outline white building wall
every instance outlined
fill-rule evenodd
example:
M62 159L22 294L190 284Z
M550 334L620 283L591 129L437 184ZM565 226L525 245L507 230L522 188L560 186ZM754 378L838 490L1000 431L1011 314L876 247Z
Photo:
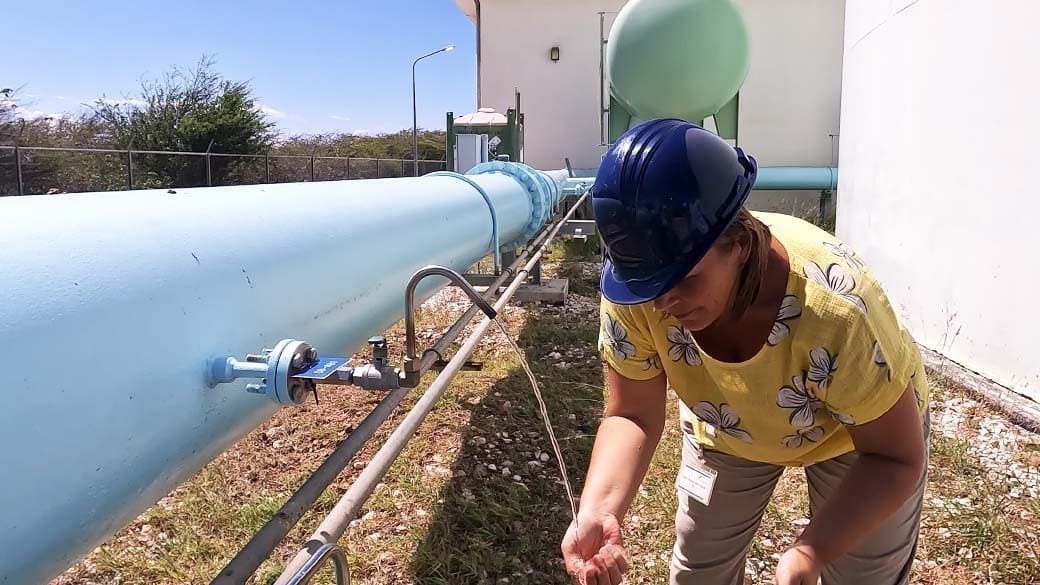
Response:
M514 104L514 87L521 91L521 108L525 115L525 160L539 170L564 168L564 157L570 157L573 167L595 168L604 149L600 145L599 91L600 69L600 12L617 12L625 0L481 0L481 38L480 106L493 107L501 113ZM560 60L554 63L548 58L552 46L560 46Z
M1040 3L1033 0L901 0L897 1L849 0L846 19L837 234L851 243L871 265L918 341L979 373L1035 399L1040 399L1040 361L1036 353L1040 335L1040 318L1034 292L1040 284L1040 231L1034 222L1040 214L1040 199L1034 193L1035 138L1040 132L1036 60L1040 47L1034 24L1040 20Z
M502 111L513 105L513 88L519 88L526 117L526 161L539 169L561 168L564 156L570 156L574 167L595 168L604 149L600 145L600 23L599 12L606 12L607 33L625 0L481 0L481 104ZM829 166L835 163L836 147L830 135L838 132L841 83L843 0L738 0L751 36L752 65L741 95L739 142L765 166ZM813 206L818 202L818 193L786 193L755 193L757 207L786 206L804 198ZM549 60L549 50L553 45L561 47L561 60L555 64Z
M749 31L751 50L751 63L749 73L740 93L738 144L755 157L760 166L836 166L841 93L844 3L839 0L736 0ZM806 214L818 211L820 192L788 191L754 191L749 202L750 207L762 210Z

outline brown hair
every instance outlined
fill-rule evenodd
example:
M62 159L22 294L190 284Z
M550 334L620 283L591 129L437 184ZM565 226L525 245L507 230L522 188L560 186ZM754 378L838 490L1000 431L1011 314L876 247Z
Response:
M740 244L748 253L739 276L731 314L735 318L742 316L754 301L760 290L766 267L772 240L771 232L767 226L751 214L746 208L742 208L735 219L719 238L715 245L728 252L735 245Z

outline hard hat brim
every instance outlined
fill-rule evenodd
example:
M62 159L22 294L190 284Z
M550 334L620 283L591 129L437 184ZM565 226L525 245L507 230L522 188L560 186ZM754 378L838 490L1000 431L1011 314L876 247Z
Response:
M601 273L600 284L601 293L610 302L620 305L635 305L652 301L661 296L681 280L697 261L692 262L688 268L685 263L676 266L667 274L651 283L642 283L640 292L636 292L626 283L619 279L610 260L606 259Z

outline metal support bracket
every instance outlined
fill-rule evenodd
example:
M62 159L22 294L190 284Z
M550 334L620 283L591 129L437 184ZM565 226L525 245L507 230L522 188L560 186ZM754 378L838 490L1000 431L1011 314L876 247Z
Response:
M566 222L562 227L560 233L564 235L569 235L577 237L586 237L596 233L596 224L595 220L572 220Z
M494 275L500 274L502 262L499 235L499 225L496 211L493 203L489 195L480 185L470 178L464 175L450 171L436 171L427 176L443 176L455 178L463 181L475 189L483 197L490 211L492 224L492 231L494 267Z

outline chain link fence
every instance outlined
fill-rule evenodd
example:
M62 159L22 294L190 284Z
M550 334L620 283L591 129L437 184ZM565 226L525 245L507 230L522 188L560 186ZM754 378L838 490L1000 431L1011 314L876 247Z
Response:
M295 155L262 155L69 148L0 146L0 196L164 188L177 188L356 179L390 178L414 176L414 162L410 159L388 159ZM446 169L446 161L419 160L419 175Z

